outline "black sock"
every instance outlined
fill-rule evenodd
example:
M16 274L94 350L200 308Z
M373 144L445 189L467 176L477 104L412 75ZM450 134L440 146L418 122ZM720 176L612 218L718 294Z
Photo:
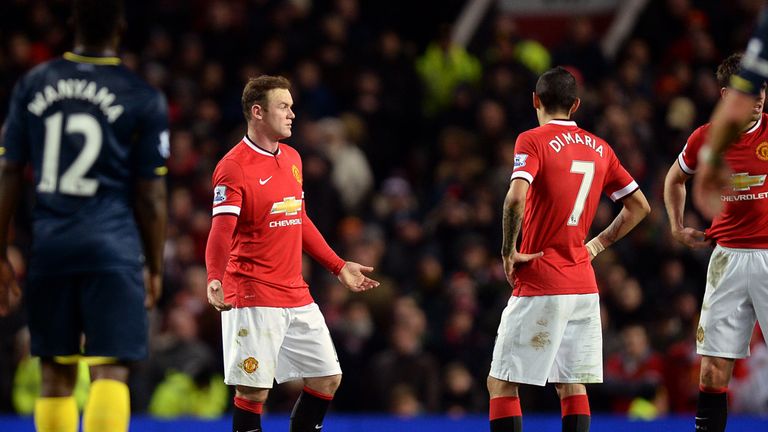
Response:
M695 421L695 430L698 432L724 432L727 420L727 396L725 392L713 393L701 391L700 390Z
M262 432L261 423L261 414L239 407L238 404L242 404L244 400L240 401L236 399L233 416L232 427L232 432ZM258 405L259 409L262 404L253 402L244 402L252 406L252 408Z
M504 417L495 419L490 421L490 432L522 432L522 416L512 416L510 417Z
M588 432L590 427L591 416L582 414L573 414L569 415L562 416L562 432Z
M294 407L290 417L290 432L319 432L322 428L323 420L331 401L331 396L326 396L305 387L298 399Z

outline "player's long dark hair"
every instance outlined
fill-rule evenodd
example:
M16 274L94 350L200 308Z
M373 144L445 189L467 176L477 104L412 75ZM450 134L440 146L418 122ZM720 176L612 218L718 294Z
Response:
M73 5L73 19L76 33L84 44L90 46L96 46L108 43L115 34L120 22L123 18L123 4L122 0L74 0Z
M569 112L577 97L577 89L576 80L574 76L564 68L557 66L543 73L536 83L535 92L547 112L551 113L564 111Z

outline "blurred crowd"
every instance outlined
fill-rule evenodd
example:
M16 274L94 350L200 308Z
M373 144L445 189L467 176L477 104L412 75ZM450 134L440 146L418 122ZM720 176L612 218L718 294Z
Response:
M574 120L608 141L645 192L654 210L641 226L593 262L602 298L606 384L589 388L593 410L623 413L638 418L695 411L698 375L695 334L709 251L692 252L673 242L662 202L663 178L692 131L707 120L721 93L713 73L722 59L745 44L762 1L651 0L614 58L605 57L599 43L605 31L585 16L561 20L567 27L558 43L544 45L518 30L518 18L493 10L487 15L467 48L451 44L451 26L465 2L453 0L439 2L336 0L156 0L126 2L128 23L121 55L125 64L167 95L171 117L171 154L168 177L170 210L164 291L159 308L152 312L151 356L135 367L131 385L134 411L169 417L185 414L212 418L227 410L231 399L222 382L220 316L206 301L204 251L211 218L211 175L216 162L245 134L239 96L248 77L278 73L292 79L297 117L289 143L303 154L307 212L342 257L373 266L381 287L363 294L351 294L317 264L306 258L304 274L333 334L345 377L331 409L340 412L385 412L405 417L426 413L466 414L487 412L486 378L499 317L511 293L499 259L502 203L514 162L516 134L537 125L530 98L537 75L553 65L567 66L580 82L582 105ZM12 85L26 70L71 48L68 0L4 0L0 14L0 119L4 118ZM39 382L21 312L0 321L0 411L28 413ZM731 391L732 411L768 414L768 349L756 336L751 359L739 362ZM560 411L552 387L522 389L523 412ZM22 279L30 222L22 216L17 219L12 259ZM268 412L288 412L301 385L274 390L267 405ZM597 233L612 220L617 205L604 200L593 223ZM709 224L691 208L685 225L701 228Z

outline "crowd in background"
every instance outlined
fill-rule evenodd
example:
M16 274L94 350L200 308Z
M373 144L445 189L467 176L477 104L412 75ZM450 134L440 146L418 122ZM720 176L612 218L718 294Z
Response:
M125 64L167 95L171 118L171 156L168 165L170 223L165 251L165 283L161 304L152 314L150 359L135 366L131 385L133 410L169 417L181 414L214 417L229 409L230 393L222 382L220 316L206 301L204 251L211 218L211 175L217 160L242 138L245 127L239 98L248 76L278 73L291 79L297 117L289 143L303 154L306 211L342 257L376 267L374 276L382 286L362 294L351 293L310 259L305 260L304 274L333 334L345 378L331 408L339 412L386 412L406 417L423 413L483 413L488 409L485 383L498 320L511 292L499 260L502 204L514 162L516 134L537 125L530 98L537 75L553 65L567 66L579 80L582 104L574 120L608 141L651 201L652 213L635 231L593 261L601 294L604 335L605 384L589 387L592 409L642 417L695 411L699 363L695 351L695 334L709 251L688 251L671 238L662 200L663 178L691 132L707 120L721 93L713 73L722 59L745 44L762 1L651 0L615 58L605 58L599 46L602 34L587 17L572 17L560 42L544 45L519 30L514 16L490 12L466 49L450 43L451 26L465 2L453 0L439 2L335 0L159 0L127 2L128 24L121 55ZM70 49L69 1L6 0L0 13L0 119L4 119L12 85L25 71ZM28 413L39 382L35 360L31 356L22 313L0 320L0 411ZM768 350L757 336L749 360L738 362L730 397L733 411L768 414ZM523 387L523 412L560 410L550 388ZM11 256L22 279L29 223L23 216L17 219ZM288 412L301 386L276 388L266 405L269 412ZM596 233L610 222L618 207L606 199L599 207L594 225ZM686 226L705 227L708 223L692 209L686 214Z

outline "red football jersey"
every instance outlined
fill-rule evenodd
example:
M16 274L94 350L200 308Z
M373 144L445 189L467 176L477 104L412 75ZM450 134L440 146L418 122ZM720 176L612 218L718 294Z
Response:
M597 287L594 272L584 243L599 203L601 192L605 192L614 201L622 199L635 191L639 187L621 164L608 144L591 133L580 128L573 121L553 120L547 124L520 134L515 145L515 166L511 179L524 179L531 184L527 194L524 218L521 230L522 242L519 251L523 253L535 253L543 251L543 256L516 269L513 295L523 296L597 293Z
M713 220L710 228L706 230L706 235L723 247L768 249L768 185L766 185L766 172L768 172L768 123L766 114L762 114L756 125L741 135L739 139L724 153L724 158L733 173L731 178L732 186L731 193L720 196L724 203L723 211ZM691 175L695 173L698 163L698 154L706 139L710 124L705 124L692 133L678 158L678 163L683 171Z
M221 214L233 214L238 216L229 258L222 282L226 302L238 307L266 306L271 307L297 307L313 303L307 284L302 277L302 260L303 238L302 231L308 227L317 230L305 214L302 181L302 163L298 152L290 146L280 143L276 155L257 146L246 137L223 157L214 171L213 180L214 191L213 216ZM334 268L340 260L327 246L318 234L320 244L331 254ZM344 264L342 260L338 269Z

